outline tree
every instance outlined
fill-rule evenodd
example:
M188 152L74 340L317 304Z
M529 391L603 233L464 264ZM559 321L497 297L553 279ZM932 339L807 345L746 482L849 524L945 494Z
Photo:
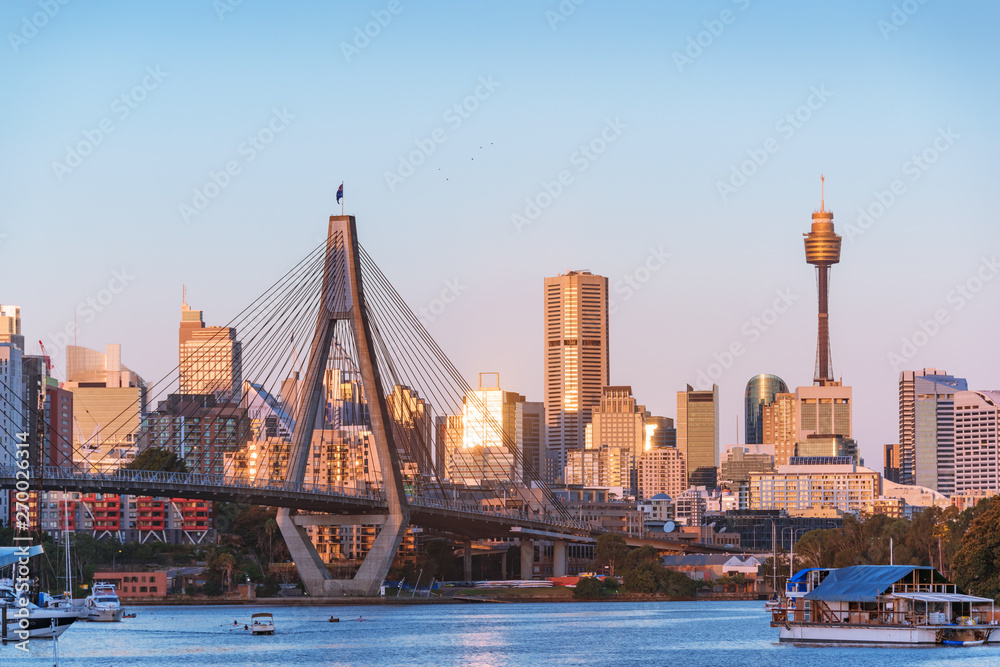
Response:
M124 468L134 470L142 470L187 473L188 469L184 460L171 450L161 447L154 446L144 450Z
M595 559L599 567L608 566L611 576L616 575L616 566L622 565L629 553L629 549L623 536L617 533L604 533L597 538L595 550Z
M962 589L974 594L995 599L1000 598L1000 503L992 502L972 520L961 541L961 545L952 562L952 569L954 580Z
M574 598L581 599L596 599L605 596L604 585L600 579L593 577L584 577L579 580L574 590Z

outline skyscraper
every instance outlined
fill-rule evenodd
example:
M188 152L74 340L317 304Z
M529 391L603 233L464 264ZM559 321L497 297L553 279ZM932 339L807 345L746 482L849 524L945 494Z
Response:
M829 279L832 265L840 262L841 237L834 233L833 212L826 211L822 191L822 185L825 180L821 175L821 207L819 211L812 214L811 232L805 235L805 250L807 263L816 266L817 274L819 314L818 321L817 358L814 379L816 385L825 385L833 382L832 355L830 347L828 300Z
M677 446L683 455L685 460L689 486L703 486L709 489L716 488L719 462L719 416L718 385L713 385L712 391L695 391L691 385L687 385L687 391L677 392Z
M179 393L186 395L213 395L219 403L239 402L242 388L242 355L241 344L236 337L236 329L229 327L206 327L202 318L202 311L191 309L185 300L182 305L182 316L179 328Z
M566 463L566 450L584 448L586 424L590 421L590 409L599 405L602 387L610 384L608 318L608 279L585 271L571 271L544 280L544 395L550 480L562 473Z
M74 419L74 461L96 470L113 470L129 462L137 452L137 438L140 428L141 415L146 411L146 385L142 378L121 363L120 344L108 344L104 353L77 346L66 346L67 380L62 386L73 393Z
M954 476L955 492L960 494L977 491L1000 492L1000 449L997 444L1000 439L1000 391L959 391L954 394Z
M928 487L948 495L955 493L955 450L954 397L957 392L969 390L966 380L949 375L943 370L927 368L920 371L903 371L899 376L899 443L898 461L900 468L899 476L902 483Z
M774 401L777 394L789 392L786 384L779 376L768 374L759 374L750 379L747 384L745 394L745 444L764 444L763 409Z

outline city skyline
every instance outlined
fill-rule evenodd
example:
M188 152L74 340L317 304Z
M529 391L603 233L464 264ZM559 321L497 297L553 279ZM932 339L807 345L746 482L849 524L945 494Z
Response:
M468 379L480 368L498 369L510 389L542 401L542 330L538 293L542 278L581 268L609 278L611 385L628 385L652 413L674 417L674 393L719 367L721 444L736 443L745 381L759 373L778 374L792 387L809 385L815 359L815 286L811 267L802 266L800 233L819 202L819 173L827 176L825 201L845 242L830 297L836 376L854 388L854 433L869 466L879 468L882 444L898 441L898 372L943 367L984 391L997 387L1000 361L986 354L996 322L996 232L989 205L989 166L997 144L988 64L997 52L988 31L997 8L953 9L927 4L896 26L891 3L805 7L738 2L696 7L582 5L558 20L536 5L403 7L362 49L353 40L385 3L335 9L309 4L298 17L244 3L219 16L208 4L190 2L163 9L66 6L32 37L7 46L0 67L16 94L2 112L7 151L0 184L0 302L21 306L27 350L45 340L64 376L67 329L79 307L80 347L122 343L130 367L152 382L171 369L177 307L184 282L210 322L221 326L321 239L338 184L345 180L346 209L358 215L360 238ZM0 24L17 36L38 3L14 2L0 12ZM93 137L105 119L114 126L69 173L67 148ZM515 31L525 44L523 52L496 57ZM154 27L163 25L191 36L177 45ZM196 189L206 198L206 207L185 219L180 206L198 206ZM450 47L409 58L415 47L437 42ZM407 167L420 145L434 149ZM278 49L259 49L262 35Z

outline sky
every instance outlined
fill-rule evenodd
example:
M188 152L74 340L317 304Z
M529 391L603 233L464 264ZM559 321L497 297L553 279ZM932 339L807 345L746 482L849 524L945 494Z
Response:
M812 384L816 345L815 269L805 263L802 238L820 204L820 174L844 250L831 280L830 315L834 374L854 389L854 432L868 466L882 468L882 445L898 440L898 371L934 367L965 377L976 389L1000 388L997 342L1000 233L994 212L999 5L987 2L718 0L696 3L583 1L279 3L256 0L185 0L157 3L6 0L0 7L0 81L0 303L20 306L29 353L41 339L62 369L75 318L77 344L100 349L121 342L123 363L152 381L175 367L182 287L210 325L223 325L321 241L343 181L346 212L357 217L360 240L471 384L479 371L499 371L502 387L542 401L542 278L582 268L608 277L612 299L610 338L611 383L628 385L653 414L676 416L676 391L714 381L720 386L721 444L743 441L743 388L755 373L777 373L791 387Z

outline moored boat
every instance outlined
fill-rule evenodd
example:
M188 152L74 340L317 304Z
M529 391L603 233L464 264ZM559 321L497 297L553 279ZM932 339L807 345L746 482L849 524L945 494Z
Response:
M786 589L787 605L772 611L772 627L779 628L779 641L837 643L942 644L968 646L986 643L997 628L992 599L958 593L956 585L949 582L933 568L901 565L879 566L868 565L834 569L812 569L801 571L789 580Z
M84 605L89 621L108 622L121 622L124 612L117 595L114 584L102 582L95 582L91 595L86 598Z

